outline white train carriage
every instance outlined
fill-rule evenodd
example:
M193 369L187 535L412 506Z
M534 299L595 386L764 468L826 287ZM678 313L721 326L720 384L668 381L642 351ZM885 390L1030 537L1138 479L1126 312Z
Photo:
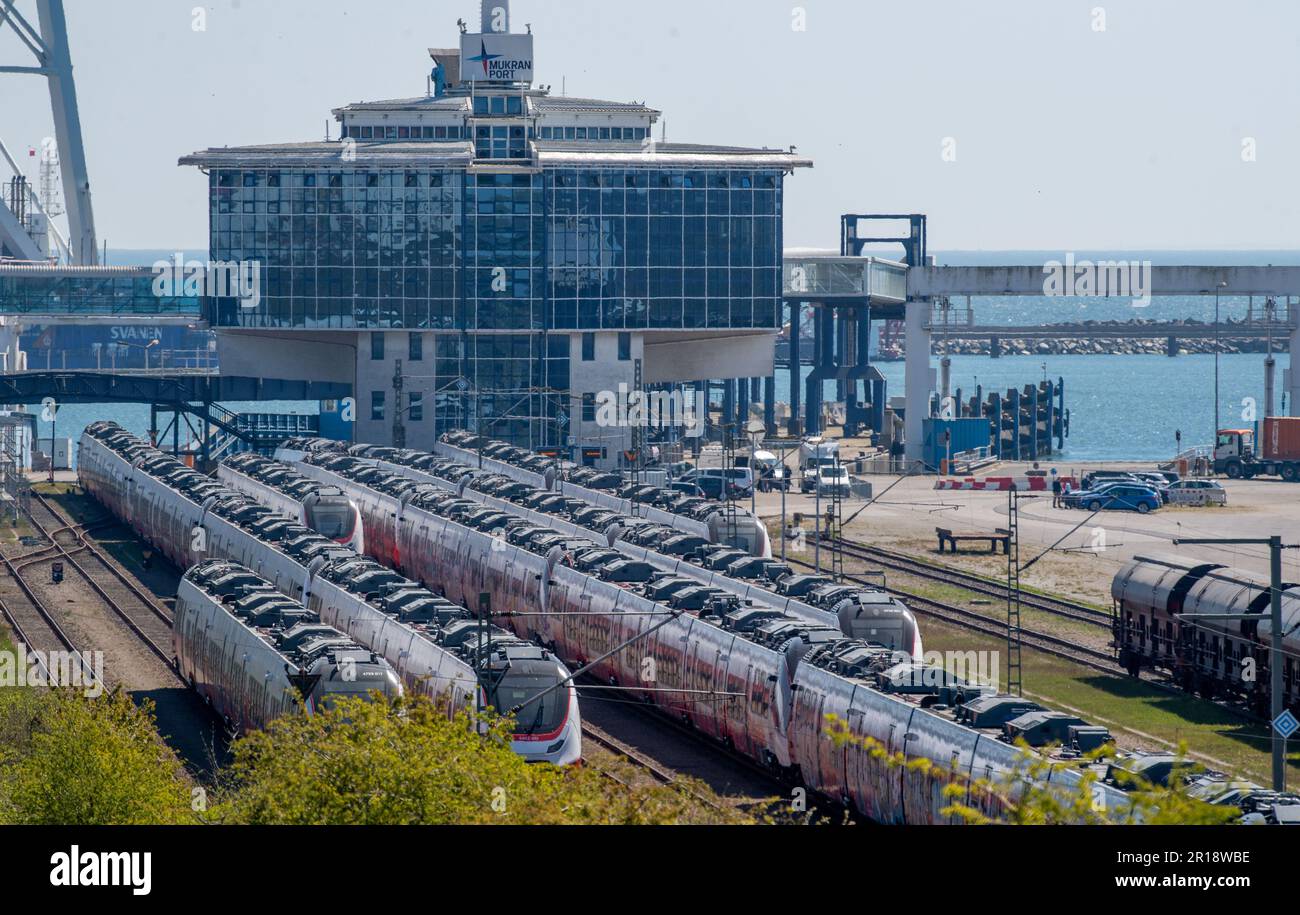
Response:
M802 660L808 645L798 640L772 649L692 614L672 611L628 589L565 565L563 551L553 549L544 557L463 524L444 514L464 503L445 487L419 486L351 463L340 465L340 472L315 470L347 491L366 516L394 517L405 573L473 605L479 593L489 594L494 611L512 615L511 626L606 681L633 690L633 694L754 759L799 777L808 787L843 800L883 822L943 823L950 801L943 788L956 778L994 778L1013 769L1021 757L1016 749L907 702L875 691L864 681L812 667ZM841 717L855 736L872 738L891 751L931 761L931 767L890 766L869 750L853 745L838 746L828 738L827 713ZM983 794L970 799L974 807L996 816L1004 799ZM1122 807L1123 795L1107 788L1108 801ZM1057 775L1062 787L1077 783L1077 776ZM344 467L365 483L343 475Z
M328 568L314 579L308 606L318 614L323 622L347 633L361 644L369 646L398 672L408 690L425 695L452 717L473 706L477 681L473 668L462 659L436 644L436 630L406 623L380 609L372 599L350 587L347 579L331 581Z
M259 628L254 618L241 616L231 603L250 588L271 587L247 570L230 563L210 562L194 567L179 583L173 631L177 668L183 679L237 732L262 729L277 719L301 709L309 713L329 707L343 697L380 697L391 699L402 696L403 688L392 666L339 631L306 624L288 629ZM246 579L238 591L223 594L213 587L217 576L241 576ZM282 598L287 610L303 610L299 603ZM264 616L277 608L262 605L257 615Z
M317 463L302 463L297 469L317 481L336 481L341 477L366 485L386 474L458 494L537 526L618 549L631 557L651 563L658 568L737 595L743 601L756 601L826 626L839 626L848 637L871 639L919 659L923 654L922 634L913 614L901 603L889 597L877 602L845 601L831 610L825 610L697 565L620 539L622 529L616 524L597 530L478 491L473 481L481 475L465 465L465 472L451 480L411 465L410 452L356 446L362 453L379 452L389 459L359 459L327 454ZM396 495L383 499L383 509L372 503L366 521L382 531L382 541L402 537L393 528L401 512L402 499ZM372 554L401 567L400 545L378 547ZM355 473L359 466L373 467L375 472Z
M342 491L321 485L304 477L284 464L251 453L235 456L222 463L218 469L217 479L226 486L288 517L293 518L310 529L361 554L365 553L364 530L358 509Z
M527 469L510 462L480 455L451 441L456 436L446 436L434 446L434 454L469 466L480 467L486 471L507 476L541 489L554 491L621 514L639 518L682 532L704 537L715 543L727 543L759 557L772 558L771 540L764 523L737 506L738 518L733 538L730 524L722 520L723 508L719 505L717 512L708 518L694 518L620 497L615 493L585 487L564 479L557 469L551 468L543 473Z
M244 565L286 596L310 605L328 621L386 657L408 683L420 685L452 713L466 706L465 675L470 675L469 697L478 684L473 668L437 644L434 633L395 623L371 602L372 594L355 594L327 577L328 570L359 557L350 549L330 541L192 471L108 424L97 424L82 437L82 482L88 492L101 500L179 566L186 567L214 557ZM527 702L529 717L514 736L513 747L524 759L567 765L581 757L581 722L577 694L562 663L525 645L503 645L487 665L484 684L477 686L487 704L506 712Z

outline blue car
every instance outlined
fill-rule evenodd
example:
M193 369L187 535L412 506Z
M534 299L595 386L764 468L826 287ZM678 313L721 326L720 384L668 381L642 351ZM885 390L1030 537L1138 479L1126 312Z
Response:
M1066 504L1075 507L1081 507L1094 512L1105 510L1119 510L1136 511L1143 514L1160 509L1163 497L1153 489L1142 485L1122 483L1111 483L1094 489L1071 493L1067 498Z

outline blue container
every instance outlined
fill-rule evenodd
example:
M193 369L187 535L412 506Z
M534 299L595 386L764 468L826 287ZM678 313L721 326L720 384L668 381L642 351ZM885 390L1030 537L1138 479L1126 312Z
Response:
M945 459L952 455L955 459L959 454L991 448L992 423L986 416L951 420L933 419L924 419L924 460L929 471L937 472ZM947 437L950 433L951 442Z

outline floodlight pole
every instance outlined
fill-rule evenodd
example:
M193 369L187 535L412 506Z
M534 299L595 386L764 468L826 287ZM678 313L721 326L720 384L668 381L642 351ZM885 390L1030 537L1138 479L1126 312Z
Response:
M1270 608L1272 629L1270 655L1270 726L1272 745L1272 771L1273 791L1284 792L1286 783L1285 752L1286 741L1278 731L1275 724L1284 712L1282 667L1283 661L1282 643L1283 639L1281 603L1282 581L1282 550L1297 548L1284 546L1279 536L1275 535L1267 539L1181 539L1173 541L1175 545L1266 545L1270 551ZM1259 614L1184 614L1181 619L1213 621L1258 621Z

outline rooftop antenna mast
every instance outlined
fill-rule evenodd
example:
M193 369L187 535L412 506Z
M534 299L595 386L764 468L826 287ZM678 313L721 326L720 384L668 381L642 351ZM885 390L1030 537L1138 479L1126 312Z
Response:
M17 0L0 0L0 33L9 28L32 55L35 63L0 65L0 74L26 74L46 77L49 89L58 157L61 167L64 197L70 232L68 240L72 263L76 265L95 265L99 258L87 168L63 4L62 0L33 0L37 13L36 27L17 9ZM7 207L0 203L0 239L26 257L32 250L31 240L16 223Z

